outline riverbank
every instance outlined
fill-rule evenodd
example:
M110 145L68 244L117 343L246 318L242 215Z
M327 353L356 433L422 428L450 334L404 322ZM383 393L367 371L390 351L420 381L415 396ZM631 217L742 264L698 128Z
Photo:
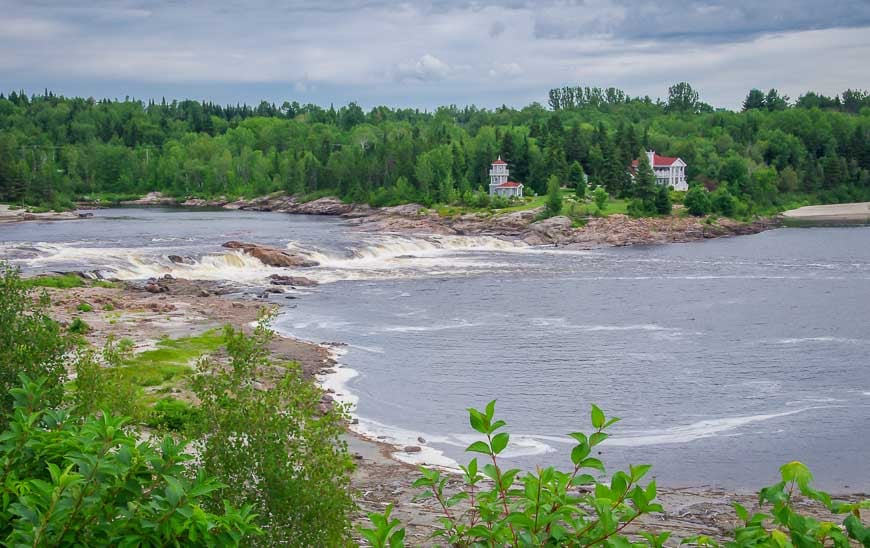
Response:
M14 209L6 204L0 204L0 224L30 221L52 221L82 219L93 215L89 213L80 213L76 211L69 211L57 212L53 211L43 212L29 212L26 208Z
M280 192L257 198L231 201L225 199L207 200L192 198L181 202L153 191L139 200L123 202L122 205L149 206L207 207L228 209L342 217L356 230L367 232L430 235L492 236L520 240L530 245L554 245L571 249L591 249L600 247L645 245L696 241L713 238L753 234L781 225L777 218L760 218L749 223L725 218L683 216L678 214L661 217L634 218L620 214L598 217L591 216L579 222L566 216L558 216L540 220L541 207L501 212L480 212L455 215L444 215L417 204L408 204L391 207L374 208L367 205L347 204L335 198L326 197L304 202Z
M239 294L234 287L223 282L205 282L169 278L159 281L160 291L146 289L147 283L120 284L111 287L86 281L84 286L65 289L47 289L52 298L52 313L61 322L71 322L74 317L81 317L91 328L84 336L93 346L100 347L112 336L116 341L127 337L134 342L137 353L153 349L162 339L194 336L226 324L245 330L258 316L264 305L257 293ZM394 513L407 527L408 545L428 544L428 537L438 524L439 508L430 501L414 501L419 491L411 486L420 473L414 467L394 459L395 447L348 432L346 439L357 464L352 483L359 506L355 519L357 524L366 524L368 512L383 511L387 504L394 504ZM661 501L667 512L645 517L639 526L654 531L672 531L675 539L702 533L723 541L737 522L731 503L737 501L751 509L757 499L753 494L699 487L680 489L659 489ZM342 368L329 350L335 343L317 344L285 337L277 337L271 349L276 360L300 362L306 375L313 378ZM797 502L812 513L817 512L816 506ZM448 482L448 489L459 487L455 477ZM325 406L332 400L327 391L324 396ZM82 311L82 303L89 304L90 310ZM183 398L183 394L173 393L175 397Z

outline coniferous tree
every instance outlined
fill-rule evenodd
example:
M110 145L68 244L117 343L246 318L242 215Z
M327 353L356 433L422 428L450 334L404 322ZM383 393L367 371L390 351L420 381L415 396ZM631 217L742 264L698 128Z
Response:
M547 199L545 209L545 217L551 217L556 216L561 214L563 202L559 180L554 174L548 179L547 188Z

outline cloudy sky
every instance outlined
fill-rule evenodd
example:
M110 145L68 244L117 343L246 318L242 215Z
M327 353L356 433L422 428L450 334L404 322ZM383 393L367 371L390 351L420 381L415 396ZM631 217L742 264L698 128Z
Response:
M294 100L338 105L354 100L367 107L381 104L430 108L441 104L524 105L532 101L545 102L548 88L564 85L618 86L632 95L666 96L668 84L689 80L713 106L736 108L750 87L777 88L795 98L809 88L832 95L846 88L870 88L870 1L866 0L694 0L540 0L427 0L396 2L386 0L196 1L170 0L0 0L0 90L49 88L63 94L100 97L177 98L207 99L223 103Z

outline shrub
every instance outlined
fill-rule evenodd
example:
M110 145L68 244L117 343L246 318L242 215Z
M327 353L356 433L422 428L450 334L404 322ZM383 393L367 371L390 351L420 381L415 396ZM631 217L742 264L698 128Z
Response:
M653 205L649 202L636 198L632 198L627 205L627 213L632 217L637 218L650 216L655 214Z
M82 312L90 312L94 309L93 308L89 303L84 302L77 304L77 311Z
M0 428L4 424L5 418L12 410L13 400L9 390L20 385L18 375L25 374L33 378L45 378L44 390L50 404L59 404L63 395L63 383L66 378L64 356L70 345L69 337L62 332L60 327L48 314L49 299L44 293L35 300L27 294L28 285L23 282L17 270L0 262Z
M193 546L238 545L242 539L260 533L253 522L256 517L248 506L237 509L226 503L217 514L201 509L200 501L222 487L219 483L201 473L191 480L186 477L184 463L192 458L184 452L184 445L166 437L157 446L148 441L140 442L137 433L125 427L125 419L110 414L78 420L68 410L52 408L45 378L34 382L22 374L21 387L11 389L15 411L7 417L9 427L0 437L0 461L3 469L0 485L0 537L7 546L99 546L103 545L144 546L182 545Z
M509 445L510 435L502 430L507 423L495 419L495 401L491 401L484 410L468 409L471 427L485 439L468 445L467 451L483 454L486 463L481 465L476 457L462 467L464 487L454 494L445 492L446 479L438 470L421 468L422 477L413 484L424 491L420 498L434 498L443 510L441 525L433 534L450 546L547 546L559 544L575 546L611 545L615 546L630 545L629 540L620 532L644 514L663 511L657 502L655 480L644 486L640 482L650 469L649 465L631 466L627 472L616 472L608 483L595 479L592 473L604 473L603 463L592 455L593 449L607 438L606 429L620 419L609 418L596 406L592 407L591 420L594 431L590 436L579 432L569 434L577 443L571 451L572 471L564 472L550 467L521 475L520 469L503 469L498 457ZM403 534L394 526L390 534L389 515L371 521L377 525L362 532L368 537L384 538L388 547L392 537ZM662 546L668 535L640 532L654 546ZM463 502L466 510L457 510Z
M489 202L491 209L501 209L511 206L510 202L507 197L497 195L490 198Z
M667 186L659 185L657 189L654 201L654 210L660 215L670 215L672 210L671 192Z
M711 194L711 204L712 210L726 217L733 217L736 213L738 204L736 199L729 191L725 185L722 185Z
M81 335L87 334L91 329L89 325L83 320L79 317L75 317L70 323L68 327L69 332L76 334Z
M684 204L688 212L694 216L702 216L711 212L711 204L709 194L701 185L697 185L690 188L684 199Z
M182 432L193 426L199 419L199 414L198 410L185 401L174 399L176 398L165 398L158 401L154 406L149 416L147 424L152 427L157 428L162 428Z
M421 476L413 485L423 490L419 498L433 498L444 513L432 536L451 546L609 546L613 547L648 546L661 548L670 536L669 532L631 531L632 539L622 532L644 514L665 511L656 500L657 491L655 481L642 485L641 481L651 469L651 465L630 465L628 471L617 471L607 481L603 463L592 455L594 448L607 439L606 429L620 419L606 417L603 411L593 404L591 411L592 434L576 432L569 435L576 443L569 454L574 468L566 472L550 467L523 474L519 469L503 469L498 458L510 444L510 435L502 430L507 424L495 418L495 401L491 401L484 410L468 409L471 427L484 438L469 445L465 451L484 454L485 465L474 458L462 470L463 487L452 494L445 490L447 479L439 470L420 468ZM838 547L849 548L849 537L868 547L870 531L860 520L860 510L870 508L870 500L853 503L835 502L828 494L811 488L812 476L804 465L795 461L781 467L782 482L761 490L758 502L774 505L771 514L758 513L751 516L740 504L733 505L743 524L734 531L735 541L727 546L735 548L762 546L771 548L822 547L829 541ZM372 527L359 529L361 533L373 546L396 548L403 545L405 532L398 520L390 519L391 506L382 514L369 514ZM798 515L794 505L796 493L823 504L831 513L848 515L841 526ZM717 541L705 536L694 536L680 543L718 547ZM636 543L636 537L644 539L645 543Z
M609 198L608 194L604 188L598 185L593 192L593 199L596 205L597 211L602 214L605 210L608 198Z
M341 408L320 410L322 391L303 376L296 364L279 367L271 363L267 346L273 335L263 320L251 337L228 326L225 331L228 367L203 359L192 387L200 402L200 419L196 424L196 433L203 437L199 452L201 468L225 484L224 488L214 491L208 499L206 508L219 509L224 498L235 504L251 503L266 533L262 540L265 545L338 546L349 543L351 513L355 508L349 487L353 464L343 440L345 414ZM275 386L267 390L259 388L261 382Z

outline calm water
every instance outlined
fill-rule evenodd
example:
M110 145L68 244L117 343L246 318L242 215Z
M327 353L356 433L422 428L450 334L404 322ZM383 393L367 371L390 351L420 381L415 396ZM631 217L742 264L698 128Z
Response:
M356 401L361 429L399 444L428 440L421 460L444 463L467 460L462 450L472 439L465 409L498 398L498 414L507 420L517 443L510 454L515 465L568 464L567 432L588 429L588 408L593 402L622 419L601 452L610 470L630 462L652 462L660 483L750 488L775 480L778 465L797 458L812 466L822 487L838 490L870 489L870 228L783 229L745 237L675 245L576 252L524 248L489 238L415 238L355 234L336 219L258 213L151 210L100 210L92 221L0 226L0 254L29 270L99 269L123 278L140 278L163 273L210 279L230 279L256 287L274 270L219 247L228 238L289 246L319 260L323 266L300 272L324 283L298 300L272 299L283 307L275 328L310 340L347 342L339 375L328 382ZM171 265L168 253L196 257L194 266Z

